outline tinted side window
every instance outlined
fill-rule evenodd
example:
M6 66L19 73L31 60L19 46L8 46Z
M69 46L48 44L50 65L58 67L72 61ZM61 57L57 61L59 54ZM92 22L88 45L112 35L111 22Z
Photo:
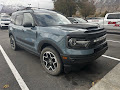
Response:
M24 15L23 24L31 22L34 27L34 20L31 14L29 13L24 13Z
M120 14L111 14L109 15L108 15L107 19L120 19Z
M22 26L23 19L23 15L19 15L15 17L17 18L16 19L15 24L20 26L21 24Z

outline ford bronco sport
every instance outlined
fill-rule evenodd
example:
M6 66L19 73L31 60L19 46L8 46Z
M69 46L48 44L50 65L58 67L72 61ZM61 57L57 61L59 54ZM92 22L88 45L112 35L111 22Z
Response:
M13 50L17 50L19 48L17 47L23 48L35 54L40 57L41 63L46 72L47 72L52 75L59 75L63 70L67 70L65 68L70 67L75 65L79 65L86 64L92 62L98 58L103 54L104 54L108 47L107 48L106 35L106 30L102 29L97 26L86 24L71 24L71 23L67 18L60 14L54 11L42 9L31 9L27 10L23 10L12 13L11 22L9 26L9 31L10 43Z

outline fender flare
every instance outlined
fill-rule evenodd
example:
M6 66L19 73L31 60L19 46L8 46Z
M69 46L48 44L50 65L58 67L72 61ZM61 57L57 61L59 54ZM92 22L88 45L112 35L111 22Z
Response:
M37 48L38 52L41 52L42 47L44 44L48 44L52 46L52 47L56 49L59 54L63 54L62 50L53 42L49 40L43 40L40 42L39 43Z

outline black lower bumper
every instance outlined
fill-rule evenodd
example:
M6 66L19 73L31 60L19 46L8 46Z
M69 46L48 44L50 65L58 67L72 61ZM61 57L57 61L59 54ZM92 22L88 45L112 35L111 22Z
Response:
M70 56L72 55L68 56L70 55L66 56L65 54L65 58L66 57L68 58L64 60L65 59L62 60L64 64L64 66L70 66L78 64L82 64L92 62L98 58L105 53L108 48L107 43L99 47L94 50L95 52L93 54L87 55L81 55L83 56L78 55ZM64 55L61 55L62 58Z

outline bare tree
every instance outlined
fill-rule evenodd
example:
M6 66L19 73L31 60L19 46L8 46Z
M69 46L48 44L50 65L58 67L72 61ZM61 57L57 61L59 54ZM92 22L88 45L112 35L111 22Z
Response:
M77 6L79 7L79 10L82 16L86 18L86 17L90 15L94 15L94 14L96 10L96 8L93 2L89 2L88 0L81 0L77 2Z
M71 17L74 13L75 15L76 9L76 2L75 4L74 0L58 0L54 2L55 11L57 11L69 17Z

